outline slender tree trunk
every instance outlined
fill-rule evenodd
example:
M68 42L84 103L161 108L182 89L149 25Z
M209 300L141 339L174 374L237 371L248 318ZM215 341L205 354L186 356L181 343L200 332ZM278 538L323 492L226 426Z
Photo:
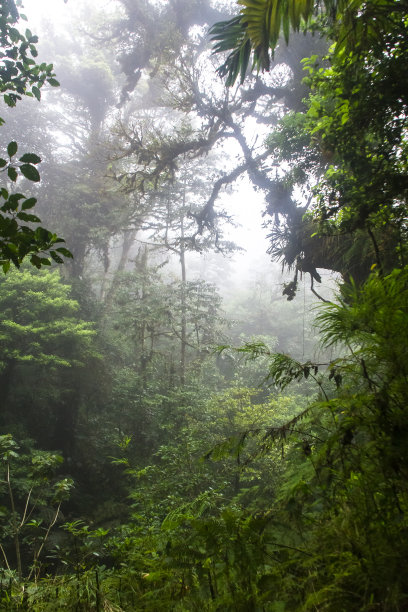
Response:
M20 546L19 531L20 531L18 523L16 510L14 500L13 490L12 489L10 475L10 465L7 461L7 472L6 481L7 483L10 502L11 512L11 519L12 523L13 535L15 550L17 566L17 571L18 577L21 582L22 579L22 566Z
M182 386L185 384L186 348L187 340L186 305L186 268L185 255L184 232L184 217L183 219L185 202L185 186L184 184L183 199L183 209L181 219L181 234L180 251L181 279L182 283L181 286L181 342L180 365L180 382Z
M143 391L147 386L147 366L150 360L147 352L146 343L147 336L146 331L147 331L145 322L143 322L141 326L140 335L140 367ZM142 279L141 293L140 298L142 302L146 298L148 283L146 280L147 274L147 269L148 253L147 246L145 246L141 254L140 261L140 268L143 274Z

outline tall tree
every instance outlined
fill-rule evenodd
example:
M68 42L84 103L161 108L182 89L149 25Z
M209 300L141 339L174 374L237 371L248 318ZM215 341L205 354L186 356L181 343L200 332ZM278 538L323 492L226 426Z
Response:
M256 67L268 70L281 25L288 40L289 26L298 31L303 13L304 27L321 32L335 43L329 54L323 56L315 54L303 64L310 75L304 81L311 89L304 113L297 112L285 117L269 139L270 154L279 163L289 164L289 171L283 173L278 185L288 198L303 188L308 205L297 207L296 214L288 217L285 226L272 222L272 255L283 259L284 263L295 268L295 278L287 288L288 297L293 297L296 288L298 272L310 272L312 279L319 280L317 267L326 267L354 277L359 281L366 279L373 264L386 272L404 261L406 234L405 140L407 95L399 74L407 53L406 42L405 10L403 4L390 2L324 3L321 15L322 3L309 4L271 2L265 0L258 3L259 13L250 2L243 2L240 14L231 21L218 24L211 30L218 51L233 49L220 70L232 85L239 73L244 81L252 50ZM271 201L268 207L268 214L280 213L279 204ZM266 29L262 29L262 17L266 18Z
M76 423L80 407L80 392L79 385L81 368L97 354L93 346L94 331L91 324L78 318L78 303L70 297L70 287L62 284L58 270L38 272L25 269L21 271L11 271L0 283L0 309L1 313L0 334L1 339L0 362L1 395L0 399L2 427L15 427L18 413L21 427L44 446L53 448L58 447L68 456L72 452Z

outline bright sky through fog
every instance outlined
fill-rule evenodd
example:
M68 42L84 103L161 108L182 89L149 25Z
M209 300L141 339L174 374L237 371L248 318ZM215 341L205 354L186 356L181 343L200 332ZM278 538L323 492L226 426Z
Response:
M36 33L40 34L40 30L37 28L42 20L46 18L56 24L63 23L67 16L68 12L72 11L76 4L78 3L77 0L68 0L68 3L64 3L64 0L23 0L23 4L24 8L20 11L28 17L28 27Z
M253 265L253 261L262 259L267 263L269 259L265 253L268 245L266 238L266 230L262 229L262 223L263 195L253 189L247 177L243 177L234 187L231 194L224 193L220 199L218 204L220 208L225 208L229 214L233 215L238 226L230 229L226 238L235 242L245 249L246 253L233 256L237 266L240 270L248 269ZM69 32L71 16L80 10L84 5L88 6L94 2L99 10L106 8L107 13L112 10L112 0L86 0L70 0L66 3L62 0L23 0L24 8L21 12L27 15L26 26L39 36L41 45L41 38L47 35L47 26L51 26L56 31ZM46 57L46 61L52 62L53 58Z

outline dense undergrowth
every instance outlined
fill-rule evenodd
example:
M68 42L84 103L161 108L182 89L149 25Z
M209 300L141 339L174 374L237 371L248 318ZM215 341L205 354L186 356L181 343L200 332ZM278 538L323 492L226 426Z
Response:
M130 441L124 441L115 463L123 469L131 501L131 515L119 526L93 529L80 520L62 525L66 537L50 539L42 559L36 552L34 566L25 560L20 578L11 566L2 572L2 604L4 609L55 610L65 608L79 610L328 610L404 610L407 603L407 457L406 434L407 361L403 357L407 347L408 269L404 267L383 278L375 272L363 287L344 286L338 302L322 306L317 318L324 344L341 346L341 356L324 366L300 362L270 354L269 380L285 386L291 378L315 379L316 394L310 401L298 395L273 396L259 400L259 391L233 387L208 399L202 397L188 406L173 404L180 423L155 454L150 465L133 465L129 456ZM19 458L10 453L11 440L3 440L2 458L10 468L10 482L18 489ZM23 543L37 552L41 539L21 529ZM16 515L10 514L8 530L11 538ZM7 531L3 525L3 542Z

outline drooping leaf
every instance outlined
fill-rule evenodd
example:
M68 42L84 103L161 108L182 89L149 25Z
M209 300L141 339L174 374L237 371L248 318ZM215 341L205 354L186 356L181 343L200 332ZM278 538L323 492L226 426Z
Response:
M19 219L23 221L37 223L41 222L40 221L40 220L37 216L23 212L20 212L15 216Z
M73 256L71 252L67 249L63 247L58 247L60 248L54 249L59 253L60 253L66 257L71 258L73 258Z
M32 87L32 92L38 101L42 100L41 99L41 92L39 88L35 86Z
M16 182L17 178L17 172L15 168L10 166L7 170L8 177L14 182Z
M29 180L36 182L40 181L40 175L38 171L35 167L30 164L23 164L20 168L21 171L24 176Z
M55 262L60 264L64 263L63 259L54 251L52 250L50 250L50 255Z

